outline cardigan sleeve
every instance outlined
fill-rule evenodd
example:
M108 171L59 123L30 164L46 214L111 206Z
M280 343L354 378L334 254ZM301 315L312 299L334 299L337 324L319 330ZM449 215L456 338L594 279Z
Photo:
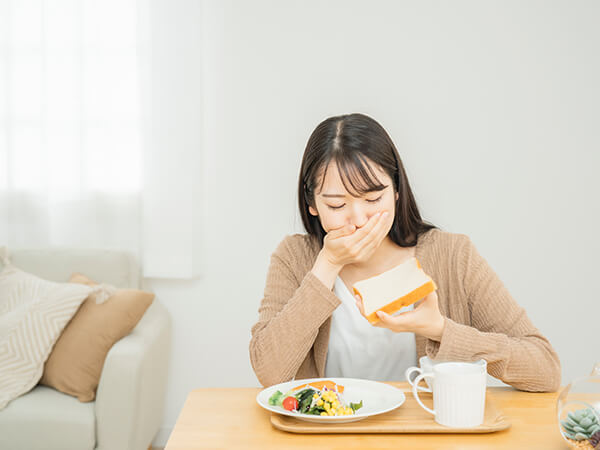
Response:
M301 279L297 278L292 267L301 255L295 255L290 242L294 237L286 237L271 256L263 298L260 305L258 322L251 328L252 335L249 348L251 364L260 383L265 387L293 379L313 345L320 327L331 315L341 301L310 271Z
M527 391L555 391L560 387L561 371L560 361L557 354L549 342L532 323L523 308L518 305L501 281L467 236L462 235L456 254L456 274L463 287L463 294L467 300L471 316L471 324L461 324L446 317L444 329L440 342L427 341L426 351L431 357L442 360L471 360L483 358L488 362L488 371L491 375L516 388Z

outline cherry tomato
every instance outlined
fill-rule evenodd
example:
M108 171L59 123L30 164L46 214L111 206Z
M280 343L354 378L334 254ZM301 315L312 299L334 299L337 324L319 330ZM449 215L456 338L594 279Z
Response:
M297 410L298 406L298 401L295 397L291 396L287 396L283 401L282 404L283 408L289 411Z

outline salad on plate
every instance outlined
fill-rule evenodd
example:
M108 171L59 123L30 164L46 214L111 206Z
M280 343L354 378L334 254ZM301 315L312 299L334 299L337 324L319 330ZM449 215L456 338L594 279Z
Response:
M281 407L287 411L310 415L323 416L347 416L354 415L363 405L362 399L359 403L347 403L343 398L344 387L328 380L324 380L303 384L298 386L285 393L278 390L272 394L268 400L269 405Z

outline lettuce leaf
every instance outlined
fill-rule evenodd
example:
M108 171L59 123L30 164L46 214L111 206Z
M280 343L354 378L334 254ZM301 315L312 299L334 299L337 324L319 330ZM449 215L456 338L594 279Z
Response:
M351 402L349 406L353 409L354 413L355 412L359 409L363 407L363 403L362 400L358 403L353 403Z

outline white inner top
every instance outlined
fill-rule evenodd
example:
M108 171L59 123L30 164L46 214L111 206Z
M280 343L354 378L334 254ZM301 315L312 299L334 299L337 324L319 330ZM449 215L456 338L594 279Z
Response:
M331 327L325 373L325 377L344 377L359 378L380 381L404 381L404 371L409 367L417 365L417 358L415 338L414 333L396 333L390 330L373 326L360 313L355 302L355 298L350 292L339 276L335 280L333 293L340 299L341 303L332 314ZM414 304L399 310L399 313L414 309Z

